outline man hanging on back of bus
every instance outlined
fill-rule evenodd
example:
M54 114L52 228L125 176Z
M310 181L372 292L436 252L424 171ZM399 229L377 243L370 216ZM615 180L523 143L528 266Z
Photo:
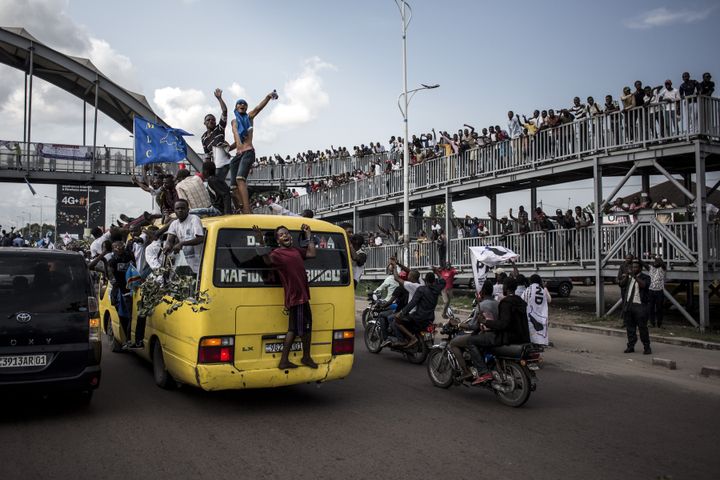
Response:
M310 291L307 275L304 264L304 258L315 258L316 254L315 244L312 240L312 233L310 227L305 223L301 227L302 234L307 241L307 246L303 248L293 246L293 239L288 229L284 226L280 226L275 229L275 237L279 247L272 250L265 245L264 234L257 225L253 225L256 243L260 247L256 249L258 255L262 257L266 265L273 267L278 271L284 290L284 303L289 317L288 328L278 368L282 370L299 367L293 363L289 361L289 354L295 337L299 336L302 341L303 356L301 360L302 364L311 368L319 367L310 357L312 318L310 304Z

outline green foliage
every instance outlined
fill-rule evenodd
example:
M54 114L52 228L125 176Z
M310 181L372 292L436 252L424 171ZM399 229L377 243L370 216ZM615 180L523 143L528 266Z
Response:
M184 305L189 305L195 313L208 310L207 306L210 302L208 290L197 292L196 287L196 277L189 275L179 275L170 267L160 269L145 280L140 287L141 298L138 304L138 316L150 317L160 304L168 305L163 315L170 315Z

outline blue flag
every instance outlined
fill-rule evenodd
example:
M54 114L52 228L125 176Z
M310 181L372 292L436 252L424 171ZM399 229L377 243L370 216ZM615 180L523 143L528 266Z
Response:
M184 130L168 128L137 116L134 119L135 155L135 165L143 165L153 163L177 163L187 158L187 145L185 141L182 137L192 135Z

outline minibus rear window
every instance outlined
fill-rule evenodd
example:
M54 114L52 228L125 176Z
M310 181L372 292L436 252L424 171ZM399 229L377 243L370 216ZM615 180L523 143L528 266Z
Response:
M251 229L221 229L218 233L213 278L213 286L223 288L281 286L279 276L272 267L267 267L261 257L257 255L254 233ZM316 258L304 260L310 286L346 286L350 284L350 274L344 233L313 232L313 239L316 245ZM303 247L303 243L298 240L300 232L292 230L293 246ZM271 232L266 232L266 242L269 246L274 239Z

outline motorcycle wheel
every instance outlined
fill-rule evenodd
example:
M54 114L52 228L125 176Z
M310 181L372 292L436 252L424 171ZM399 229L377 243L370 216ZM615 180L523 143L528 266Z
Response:
M505 392L498 390L494 390L500 402L508 406L516 408L520 407L526 403L531 393L530 377L528 372L525 368L514 362L508 361L505 364L505 369L504 373L508 378L508 382L513 387L511 391Z
M418 343L414 346L412 351L406 351L405 356L410 363L417 364L423 364L428 355L429 351L428 346L422 338L418 338Z
M427 366L430 379L434 386L441 388L449 388L453 383L454 372L452 367L448 358L448 353L446 349L434 349L429 352Z
M367 324L369 320L371 317L371 309L372 308L368 307L363 310L361 317L363 328L367 329Z
M380 331L381 327L379 323L371 323L364 331L364 338L365 344L369 352L376 354L380 352L381 350L380 346L382 342L382 337Z

